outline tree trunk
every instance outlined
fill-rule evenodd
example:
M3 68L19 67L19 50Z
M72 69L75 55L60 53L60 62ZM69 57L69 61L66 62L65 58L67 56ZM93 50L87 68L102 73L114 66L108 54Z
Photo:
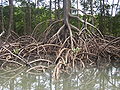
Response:
M79 0L77 0L77 15L79 18L79 10L78 12L79 6ZM78 21L78 27L80 30L80 21Z
M28 31L29 33L27 34L31 34L32 30L31 32L31 26L32 28L31 23L32 23L31 20L31 9L30 0L28 0L28 16L29 14L28 22L29 20L28 25Z
M110 24L110 31L112 34L112 30L113 24L112 19L111 17ZM114 5L113 7L114 3L114 0L112 2L111 16L113 15L113 11Z
M10 35L11 31L13 28L13 0L9 0L9 26L8 31L8 35Z
M60 18L60 0L58 0L58 13L57 11L58 21Z
M86 12L86 0L83 0L83 11ZM86 21L86 15L84 15L83 18L83 20ZM83 24L85 28L85 26L86 25L84 21L84 24Z
M70 10L71 0L64 0L63 3L63 8L64 14L64 18L65 30L63 32L63 36L61 37L64 37L64 41L68 36L70 36L71 45L71 49L73 49L73 44L72 37L72 33L71 28L69 22L69 18ZM69 34L70 35L68 35L68 34Z
M64 0L63 3L64 16L64 23L67 27L67 23L69 22L69 18L70 8L70 0Z
M56 0L54 1L55 7L55 18L57 21L57 5L55 4L57 4Z
M120 0L118 0L117 2L116 11L115 9L115 14L117 14L117 10L119 10L119 6L118 8Z
M93 5L93 0L90 1L91 14L93 16ZM92 21L91 24L94 25L94 17L91 18L93 19L90 21ZM94 28L90 28L92 29L92 32L94 32Z
M0 31L1 29L0 34L0 48L2 45L2 41L1 37L4 33L4 29L3 16L3 7L4 6L0 5Z
M0 30L3 31L4 31L4 27L3 18L3 7L4 6L0 5ZM1 33L1 32L0 31L0 33Z
M102 4L103 8L102 6L103 10L103 16L105 16L105 0L103 0L103 6Z
M102 0L100 0L100 9L99 22L99 29L102 33L102 35L104 31L103 30L104 26L103 28L103 15L102 4Z
M24 7L24 33L22 34L26 35L27 26L26 19L26 7Z
M26 34L30 35L32 31L31 30L31 9L30 0L28 0L28 3L26 5L25 10L25 14L24 18L25 16L24 21L25 21L24 28L24 34Z
M50 12L50 23L51 25L52 17L52 13L51 15L52 11L51 13L52 9L52 0L50 0L50 4L49 2L50 6L49 8Z

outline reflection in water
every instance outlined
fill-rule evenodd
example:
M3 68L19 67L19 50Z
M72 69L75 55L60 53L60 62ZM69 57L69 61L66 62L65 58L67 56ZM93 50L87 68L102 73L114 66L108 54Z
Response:
M35 75L31 74L25 72L25 68L20 68L16 71L10 71L3 72L1 69L0 76L0 90L120 90L120 68L116 68L110 67L112 68L100 69L102 70L94 68L89 69L85 69L81 71L75 71L70 75L66 74L61 76L63 77L58 80L59 81L54 81L52 80L52 76L51 71L50 71L46 73L40 73L39 75Z

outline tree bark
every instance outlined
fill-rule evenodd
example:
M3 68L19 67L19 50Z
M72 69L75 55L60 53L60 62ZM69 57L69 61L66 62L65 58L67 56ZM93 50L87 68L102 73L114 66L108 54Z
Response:
M22 34L26 35L27 26L26 19L26 7L24 7L24 33Z
M105 0L103 0L103 6L102 4L103 8L102 6L103 10L103 16L105 16Z
M24 33L26 36L26 34L30 35L32 31L31 28L32 27L31 24L32 23L31 18L31 9L30 0L28 0L28 3L26 3L25 11L25 15L24 18L25 16L24 20L25 24L24 25Z
M57 1L56 0L54 1L55 7L55 18L57 21Z
M103 23L103 15L102 4L102 0L100 0L100 10L99 23L99 29L102 33L102 35L104 31L103 28L104 28Z
M90 1L91 14L93 16L93 0ZM94 19L92 16L92 23L90 24L94 25ZM94 32L94 28L92 28L92 32Z
M31 22L32 24L31 19L31 9L30 0L28 0L28 16L29 14L28 21L28 31L29 33L27 34L31 34L32 30L31 32Z
M9 26L8 31L8 35L10 35L11 31L13 28L13 0L9 0Z
M117 6L115 12L115 14L117 14L117 10L119 10L119 6L118 8L120 0L117 1Z
M79 6L79 0L77 0L77 15L79 18L79 10L78 12ZM80 22L78 20L78 27L80 30Z
M69 18L70 8L70 0L64 0L63 3L64 16L64 23L67 27L67 23L69 22Z
M3 7L4 6L0 5L0 30L3 31L4 31L4 27L3 16Z
M52 13L51 15L52 11L52 0L50 0L50 4L49 2L50 8L49 6L50 14L50 23L51 25L52 17Z
M58 21L60 18L60 0L58 0L58 13L57 11L58 17Z

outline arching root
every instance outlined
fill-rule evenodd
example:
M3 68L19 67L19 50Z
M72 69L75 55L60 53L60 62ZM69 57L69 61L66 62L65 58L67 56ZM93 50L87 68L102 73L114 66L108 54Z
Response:
M120 62L120 39L119 37L115 39L106 39L97 28L88 22L81 19L77 16L74 16L70 15L71 18L75 18L85 25L80 29L77 27L71 24L67 20L67 23L61 23L64 20L61 20L54 22L42 33L43 35L40 41L36 40L33 36L36 31L37 27L42 24L38 24L34 30L33 34L30 36L24 36L20 37L12 42L7 43L0 47L0 66L3 67L5 66L7 62L8 62L19 65L20 66L27 66L30 68L26 71L28 72L35 71L35 72L44 71L48 69L52 66L53 68L53 76L56 80L57 79L59 78L61 73L65 72L69 73L70 70L74 68L79 68L79 69L91 66L97 66L102 67L106 66L112 62ZM88 28L88 26L93 28L97 31L99 35L97 35ZM55 27L56 25L54 24L59 24L60 22L60 27ZM53 29L54 26L55 29Z

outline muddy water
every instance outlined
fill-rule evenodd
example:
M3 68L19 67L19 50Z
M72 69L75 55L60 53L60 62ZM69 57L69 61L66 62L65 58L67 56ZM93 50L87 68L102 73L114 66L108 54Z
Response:
M100 69L94 68L81 70L79 71L75 71L75 69L71 75L67 74L61 75L61 78L57 81L52 80L52 76L51 71L49 72L43 73L39 73L36 75L28 73L26 73L24 68L20 68L14 71L9 71L11 72L5 71L0 70L0 90L120 90L120 68L111 67L107 68L104 68Z

